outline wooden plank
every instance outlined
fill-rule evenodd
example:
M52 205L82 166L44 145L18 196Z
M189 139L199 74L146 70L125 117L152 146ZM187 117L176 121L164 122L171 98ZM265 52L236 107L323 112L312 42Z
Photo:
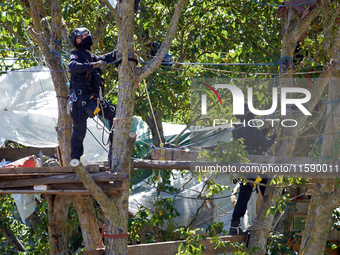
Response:
M192 161L197 159L199 152L198 150L193 151L193 150L188 151L188 150L179 149L173 148L167 148L163 149L159 148L153 148L151 152L151 159L158 160L165 160L184 161L188 161L192 160Z
M9 188L21 187L25 186L44 185L50 184L65 183L80 183L81 181L77 174L67 174L65 175L54 175L46 177L28 178L24 178L8 180L0 180L0 189ZM95 182L99 182L120 181L127 180L129 176L125 173L117 173L104 172L100 173L90 174L90 175Z
M162 242L146 244L132 245L128 245L128 254L135 255L151 255L155 254L170 255L175 255L178 251L178 246L185 241L176 241ZM233 247L214 249L214 244L210 244L210 238L207 238L207 240L199 240L200 244L204 245L207 249L204 254L217 254L221 253L234 252L235 250ZM238 236L223 236L220 238L224 241L229 241L232 243L238 242L239 243L244 243L246 240L246 235L240 235ZM85 251L84 254L90 255L94 255L105 254L105 248L98 249L89 251Z
M7 168L6 167L0 168L0 174L31 174L29 173L38 174L51 173L56 174L71 173L75 173L74 168L72 167L65 167L61 166L63 167L23 167L15 168L11 167ZM97 168L93 166L85 166L85 169L89 172L97 172L100 170L104 170L104 168Z
M50 194L69 195L92 195L86 190L49 190L45 191L27 190L4 190L0 189L0 194Z
M103 189L104 192L119 191L123 190L124 188L124 183L121 181L116 181L112 183L96 183L99 187ZM56 184L48 185L54 190L86 190L85 186L81 183L76 183L78 184L71 183L73 184Z
M48 185L50 188L50 190L86 190L85 186L81 183L66 183L68 184L62 183L58 183L60 184L54 184ZM115 181L112 183L95 183L105 191L107 191L114 190L119 191L124 189L124 182L122 181ZM21 186L23 187L11 188L5 188L1 190L18 190L16 191L25 190L34 190L34 186Z
M259 163L237 163L223 164L218 162L198 161L194 162L186 161L170 161L148 160L139 159L137 160L133 160L133 167L141 169L151 169L164 170L168 169L189 170L199 172L212 172L220 174L235 174L233 175L242 174L254 174L255 176L258 174L265 174L269 176L279 175L290 176L299 176L308 178L315 177L319 178L322 177L332 177L340 175L340 169L336 170L334 167L332 172L312 172L310 171L307 173L302 170L306 166L292 163L269 163L265 164Z
M151 160L135 159L137 160L133 160L133 168L148 169L166 170L169 169L177 169L190 170L191 161L165 161Z
M252 163L273 164L289 163L290 164L327 164L328 160L326 158L296 157L277 156L267 155L249 155L248 158ZM151 159L161 160L185 161L192 161L192 162L196 161L199 153L200 148L195 148L192 150L181 150L174 148L164 148L166 149L158 148L154 148L152 151ZM337 164L340 162L336 162Z
M56 158L55 153L56 155L56 148L39 148L31 147L27 147L25 148L0 148L0 160L4 158L8 161L15 161L22 158L33 155L39 155L40 152L47 156Z
M4 189L0 189L0 194L50 194L73 195L92 195L85 188L82 184L59 184L57 185L50 185L50 189L48 190L34 190L33 187L25 187ZM114 195L118 195L119 191L120 191L124 189L124 183L122 182L118 182L118 181L111 184L112 183L97 183L98 186L101 187L106 194Z
M9 180L16 179L33 178L44 177L53 175L57 175L58 174L48 173L39 173L33 174L35 173L30 173L28 174L25 173L21 174L0 174L0 180ZM64 173L58 173L61 174L66 174Z
M95 250L88 250L83 252L83 255L105 255L105 248L98 248Z
M181 243L186 242L183 240L179 240L181 241L176 241L162 242L146 244L134 245L128 245L128 254L139 255L148 255L155 254L170 255L174 255L178 252L178 248ZM205 240L198 241L207 248L206 252L203 254L215 254L231 252L235 251L233 247L229 247L225 249L214 249L214 244L210 244L210 237ZM238 242L239 243L244 243L246 240L246 235L239 235L237 236L223 236L220 238L224 241L229 241L232 243Z

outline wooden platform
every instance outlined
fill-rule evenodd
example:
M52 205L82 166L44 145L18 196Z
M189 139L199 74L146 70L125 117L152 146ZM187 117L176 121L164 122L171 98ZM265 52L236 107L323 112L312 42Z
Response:
M173 241L153 243L146 244L132 245L128 245L128 254L135 255L151 255L155 254L168 255L175 255L178 251L179 245L185 242L183 239L179 241ZM231 245L226 248L221 248L215 249L213 242L212 244L209 237L205 240L199 240L199 243L205 246L207 250L202 254L206 255L211 254L217 254L233 252L235 251L235 248ZM221 240L232 243L242 243L246 242L247 235L239 235L237 236L220 236ZM94 251L84 251L84 255L105 255L105 249L98 249Z
M19 168L0 168L0 194L53 194L76 195L91 195L86 189L72 167L21 167ZM125 173L110 173L107 168L96 166L86 167L96 184L102 188L105 193L113 195L119 191L123 190L126 185L124 185L124 181L128 180L128 175Z

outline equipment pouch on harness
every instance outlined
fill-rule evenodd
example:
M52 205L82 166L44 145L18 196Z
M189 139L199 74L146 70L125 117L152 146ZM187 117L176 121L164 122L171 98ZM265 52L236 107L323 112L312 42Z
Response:
M73 107L73 102L76 102L77 100L77 96L74 90L73 91L69 96L67 102L67 110L68 114L71 114Z
M99 108L100 103L98 99L97 99L92 95L89 99L89 100L86 105L84 109L85 113L91 118L95 117L95 116L100 110L100 106Z

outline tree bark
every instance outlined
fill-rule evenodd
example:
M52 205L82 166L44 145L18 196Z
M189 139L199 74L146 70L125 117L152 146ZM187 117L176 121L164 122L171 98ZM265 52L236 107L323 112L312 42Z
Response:
M250 234L249 247L258 247L262 250L255 254L265 254L267 241L268 236L271 231L274 218L274 214L270 214L266 216L267 211L274 205L275 201L281 193L281 189L272 187L267 187L260 206L258 213L255 218L252 226L249 230Z
M133 51L134 33L134 0L118 1L118 18L117 22L118 32L118 56L122 56L122 62L118 68L119 86L117 105L117 119L129 118L133 118L135 91L138 83L135 76L136 64L128 60L129 52ZM125 123L118 121L115 127L115 131L113 135L111 171L118 172L124 172L130 174L130 157L134 145L129 137L128 133L131 129L132 123ZM112 199L116 211L110 215L106 215L106 232L111 235L122 234L126 234L128 229L127 221L128 219L128 202L129 190L125 189L118 198ZM145 79L149 75L159 66L170 45L176 31L181 11L188 0L179 0L172 20L169 26L167 35L163 41L162 45L155 58L146 66L141 69L142 73L139 76L139 80ZM127 238L114 239L106 238L106 254L127 254ZM111 10L114 12L117 10Z
M287 204L287 202L284 209L283 207L284 212L282 216L277 224L276 228L275 226L275 231L280 233L284 233L290 231L290 228L293 222L296 211L297 211L296 204L292 202L292 204ZM295 187L290 187L285 191L288 193L293 197L297 195L297 188Z
M334 209L340 205L340 199L339 190L335 188L335 184L338 182L336 178L331 179L327 179L320 176L315 185L315 190L312 197L307 217L305 230L302 238L301 247L299 254L323 254L328 236L328 232L331 225L331 218ZM340 77L340 70L338 66L331 69L331 77L328 90L328 98L325 133L339 133L340 129L340 105L338 101L340 98L340 89L339 85ZM338 144L339 140L339 135L323 135L321 155L323 157L329 157L330 164L339 164L339 148ZM340 60L339 50L340 44L340 30L338 30L334 46L329 51L337 62Z
M44 56L49 67L52 70L51 75L57 96L58 108L58 124L56 128L62 163L66 167L70 160L70 139L72 131L72 122L70 117L67 113L67 100L68 96L67 77L63 69L61 55L62 50L63 26L62 21L61 0L51 1L51 24L49 26L44 4L41 0L29 0L29 10L30 14L33 19L33 28L28 31L35 40ZM49 227L50 249L51 254L67 254L67 233L65 230L67 226L67 218L63 219L60 217L67 217L70 201L70 197L57 195L59 196L46 196L49 203ZM79 216L82 229L83 238L87 249L95 248L95 244L99 243L98 238L100 235L98 225L95 229L91 224L87 224L81 219L86 219L90 222L97 222L92 204L90 198L85 196L78 196L77 200L83 202L77 202L76 207L81 206L76 211L84 213Z
M82 233L84 244L87 250L94 250L99 247L100 243L100 238L101 238L100 234L99 227L92 200L90 196L73 196L73 203L76 208L79 220L82 231ZM85 233L83 232L88 230L92 230Z
M49 238L50 254L59 255L68 255L67 236L67 219L70 202L70 197L66 196L56 195L47 195L46 198L48 205L49 210L48 211L48 215L49 219L48 226Z
M290 7L288 17L282 29L283 36L280 64L280 80L279 84L280 88L293 86L293 56L298 40L302 33L306 30L314 18L318 15L319 11L317 6L302 22L300 22L296 11L291 8ZM250 233L249 246L252 247L259 247L260 251L256 254L265 254L267 238L273 226L274 214L269 214L266 218L266 212L274 205L276 200L281 195L281 188L266 188L266 190L259 211L254 221L253 227ZM294 128L284 128L281 130L279 138L285 138L283 139L279 139L276 145L275 155L280 156L286 156L291 157L293 154L299 129L303 126L308 116L306 116L299 111L287 110L287 119L293 119L298 120L298 126ZM309 108L314 107L317 102L318 98L315 98L310 100ZM316 89L322 91L326 85L324 84Z
M149 110L149 114L147 115L145 120L149 127L150 127L152 135L153 143L156 146L160 146L160 143L165 143L164 132L162 123L163 111L158 111L154 113L157 125L156 127L155 122L151 112L151 110ZM159 136L160 136L161 140L160 142ZM158 128L158 132L157 130ZM159 135L158 133L159 131Z
M324 252L329 230L331 226L331 222L333 210L335 209L334 205L330 202L333 196L334 186L335 182L334 179L319 179L316 184L317 190L312 197L308 212L305 229L304 231L299 254L305 255L310 254L323 254Z
M125 0L118 3L118 13L119 17L122 21L120 29L118 32L118 56L122 57L122 62L118 68L119 86L117 104L117 110L116 119L133 118L135 92L137 85L135 73L136 67L136 63L128 61L129 52L134 50L133 46L134 24L134 0ZM130 157L134 145L129 137L127 132L131 130L132 125L132 121L125 123L118 121L115 127L115 131L113 135L111 166L111 172L126 172L130 178ZM112 203L114 204L115 210L114 214L106 215L105 226L105 232L109 235L128 234L128 204L129 190L128 188L121 193L119 197L111 198ZM127 254L128 238L107 238L107 235L105 239L106 247L106 254L114 255L119 254Z

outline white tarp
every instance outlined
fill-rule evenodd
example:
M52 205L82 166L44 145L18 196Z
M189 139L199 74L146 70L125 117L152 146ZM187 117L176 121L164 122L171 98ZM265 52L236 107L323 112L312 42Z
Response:
M45 147L55 147L58 145L57 140L57 134L55 129L58 119L58 111L56 95L49 69L41 66L30 68L13 72L0 76L0 93L2 96L0 99L0 146L7 140L11 140L27 146L42 148ZM85 164L90 161L100 161L107 160L107 153L88 131L84 143L84 154L81 159L82 163ZM96 124L94 120L88 119L88 127L98 140L101 141L102 131L96 128ZM107 150L109 146L105 146ZM107 134L105 138L107 141Z
M172 194L168 192L160 192L160 197L165 198L172 198L174 202L174 206L181 215L174 220L180 226L188 226L194 217L198 209L202 204L204 200L197 199L197 195L201 192L205 182L199 182L197 178L193 177L191 173L184 174L183 178L180 171L173 171L173 176L171 179L171 185L182 190L177 194ZM223 191L223 192L213 196L212 203L209 203L202 209L196 222L192 227L205 229L213 222L224 222L224 230L229 231L232 213L234 208L230 197L232 193L231 191ZM151 184L148 180L134 185L132 190L129 195L129 212L134 214L138 211L140 206L142 205L152 211L154 202L157 198L157 188ZM253 192L250 201L248 202L247 209L248 212L242 220L242 225L247 229L252 222L256 214L256 203L258 195L257 192ZM228 186L234 189L235 185L230 180L231 176L227 174L221 174L217 175L213 174L210 177L217 183L223 185Z

